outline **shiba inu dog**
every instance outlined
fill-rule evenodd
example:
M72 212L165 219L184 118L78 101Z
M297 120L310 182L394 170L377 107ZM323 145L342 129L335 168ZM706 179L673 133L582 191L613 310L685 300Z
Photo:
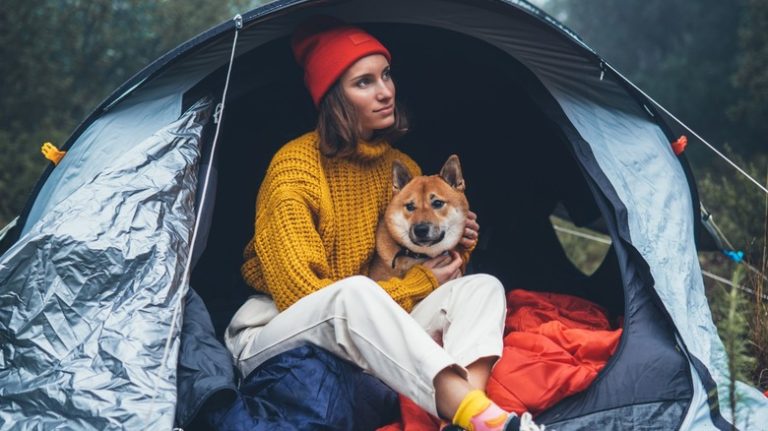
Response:
M456 155L451 155L445 163L438 175L411 177L406 167L398 161L393 162L393 197L378 224L376 234L376 252L368 275L375 280L382 280L394 277L402 277L407 270L419 263L453 249L459 242L464 232L469 206L464 193L465 185L459 160Z

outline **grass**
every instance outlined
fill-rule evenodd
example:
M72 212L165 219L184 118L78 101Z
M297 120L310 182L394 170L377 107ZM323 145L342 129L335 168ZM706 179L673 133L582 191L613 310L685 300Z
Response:
M768 305L765 274L768 274L768 195L765 195L763 205L763 215L762 238L752 238L744 247L747 256L752 256L752 260L739 264L732 262L719 253L701 253L700 262L703 269L731 280L732 284L741 288L728 286L723 283L706 280L706 292L720 336L724 343L731 364L732 378L747 382L763 391L768 390Z

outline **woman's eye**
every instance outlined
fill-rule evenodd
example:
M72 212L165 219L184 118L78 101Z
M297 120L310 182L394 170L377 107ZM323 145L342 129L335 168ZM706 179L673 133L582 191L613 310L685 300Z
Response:
M411 212L415 211L415 205L412 203L408 203L404 205L407 211Z
M441 200L434 200L431 204L434 209L438 209L442 208L445 204L445 202Z
M382 73L382 78L385 80L387 80L391 78L391 71L388 69Z
M360 88L363 88L370 84L370 80L366 78L367 79L362 79L358 81L357 80L356 86Z

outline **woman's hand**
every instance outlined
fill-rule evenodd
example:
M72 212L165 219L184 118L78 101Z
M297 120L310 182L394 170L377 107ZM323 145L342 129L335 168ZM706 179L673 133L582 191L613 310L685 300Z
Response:
M461 268L463 261L459 254L456 251L452 250L448 254L435 257L425 261L422 265L430 269L437 280L439 285L441 285L448 281L458 278L462 276Z
M479 230L480 226L477 222L477 216L473 211L468 211L468 213L464 231L464 234L460 240L459 245L467 249L472 249L477 243L479 235Z

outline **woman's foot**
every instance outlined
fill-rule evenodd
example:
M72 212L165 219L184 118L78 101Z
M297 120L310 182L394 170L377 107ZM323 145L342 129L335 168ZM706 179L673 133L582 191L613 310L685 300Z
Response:
M510 413L505 421L503 431L545 431L545 425L538 425L532 420L532 416L527 411L521 415L523 416L518 416L514 413ZM440 427L439 426L440 431L464 431L464 429L459 426L442 421Z
M506 412L490 400L482 390L474 390L469 392L461 402L452 420L452 423L469 431L543 431L544 427L536 424L532 419L531 413L526 412L519 416L517 414Z
M503 410L494 403L492 402L483 394L488 403L487 407L470 418L470 425L466 428L471 431L501 431L505 429L505 425L511 416L511 414Z

